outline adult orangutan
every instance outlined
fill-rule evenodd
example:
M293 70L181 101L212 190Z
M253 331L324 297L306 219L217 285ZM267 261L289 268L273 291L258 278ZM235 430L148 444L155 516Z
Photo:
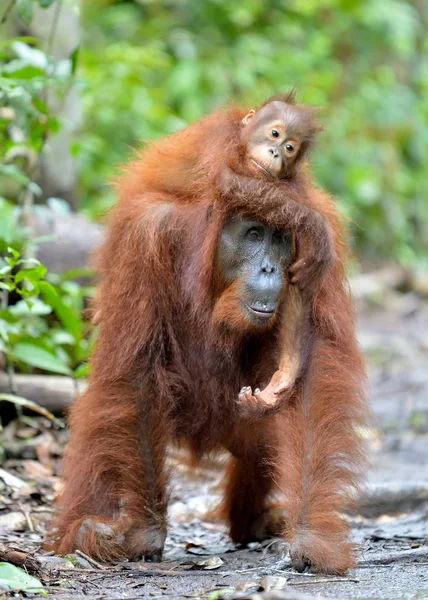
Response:
M331 199L312 185L304 167L290 177L271 175L267 162L262 169L250 161L249 149L254 141L242 120L249 112L235 107L218 112L146 149L117 182L120 201L114 210L108 236L99 256L101 278L98 302L100 332L88 388L72 408L70 419L72 438L64 460L64 487L51 533L51 546L61 554L77 548L99 559L161 557L165 538L168 474L164 463L168 442L184 443L196 457L225 447L231 453L221 514L229 523L232 540L243 543L277 532L289 541L292 564L299 572L309 567L322 572L342 573L353 565L353 554L343 513L355 491L362 453L356 425L365 421L364 369L355 339L353 313L343 266L346 249L339 217ZM249 393L237 394L247 382L268 383L283 353L278 337L297 340L300 355L298 375L285 400L270 406ZM294 292L288 281L289 274L304 295L304 315L296 329ZM253 118L272 108L280 122L291 98L280 98L263 105ZM278 518L278 507L272 503L272 494L281 491L285 520Z

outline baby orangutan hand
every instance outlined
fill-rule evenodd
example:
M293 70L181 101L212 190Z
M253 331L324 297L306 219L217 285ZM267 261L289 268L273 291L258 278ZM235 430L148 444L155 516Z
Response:
M273 375L268 385L262 390L256 388L253 393L251 386L243 387L240 391L237 402L241 410L241 414L247 418L258 418L274 411L279 408L285 398L284 392L291 391L295 381L292 373L282 369L278 369Z

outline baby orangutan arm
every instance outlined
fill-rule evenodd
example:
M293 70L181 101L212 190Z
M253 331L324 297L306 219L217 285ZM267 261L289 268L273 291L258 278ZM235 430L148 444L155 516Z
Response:
M274 411L281 405L291 391L299 374L301 362L301 345L304 316L304 300L300 291L297 287L289 285L287 290L283 308L283 321L281 325L279 342L280 352L279 368L273 375L268 385L262 390L256 388L253 393L251 386L243 387L238 395L238 403L242 415L246 418L258 418Z
M332 231L323 215L310 205L312 201L313 194L308 194L303 184L275 181L268 181L237 174L228 167L224 167L218 179L218 189L221 195L227 199L228 206L237 210L251 210L255 217L268 222L280 228L294 229L298 243L297 261L288 269L291 275L291 283L297 285L301 290L320 282L324 274L335 261L336 255L333 245Z

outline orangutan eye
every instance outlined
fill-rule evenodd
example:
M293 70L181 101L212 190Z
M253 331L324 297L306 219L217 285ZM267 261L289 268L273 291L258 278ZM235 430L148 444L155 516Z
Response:
M258 228L254 227L252 227L247 231L246 236L251 240L258 240L261 238L261 234Z
M279 137L279 133L276 129L272 129L271 133L273 137L277 138Z
M290 144L286 144L286 150L289 152L293 152L294 150L294 146Z
M275 243L283 245L288 245L290 241L290 234L287 232L283 232L279 230L275 230L274 234L273 235L273 239Z

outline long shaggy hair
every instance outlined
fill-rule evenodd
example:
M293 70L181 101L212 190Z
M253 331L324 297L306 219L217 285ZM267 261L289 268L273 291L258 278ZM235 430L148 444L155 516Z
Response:
M355 337L353 309L343 265L347 251L341 219L331 198L314 185L306 164L291 181L270 181L245 172L240 132L247 109L232 106L209 115L184 130L149 145L124 170L116 185L120 200L112 212L108 234L98 258L99 279L98 304L100 331L87 391L77 401L69 413L72 438L65 454L63 472L64 488L57 501L57 512L50 534L50 547L63 554L78 548L105 561L123 555L134 557L162 547L165 536L168 474L165 464L166 446L171 440L186 443L196 457L223 447L231 451L221 512L235 541L248 541L254 534L254 524L268 509L267 498L274 489L281 491L287 518L281 532L291 543L291 556L297 569L310 563L320 571L342 573L355 563L342 514L355 493L363 460L361 442L356 429L366 418L364 367ZM230 317L228 328L221 327L238 291L227 289L215 264L219 234L227 220L236 213L247 215L275 227L293 231L299 246L311 243L319 263L318 276L307 297L301 359L303 368L290 397L277 411L249 423L240 413L236 400L239 389L250 382L267 385L279 362L279 328L287 326L286 313L268 330L252 330L242 317ZM232 303L218 315L221 297L228 293ZM294 103L293 95L278 100Z

